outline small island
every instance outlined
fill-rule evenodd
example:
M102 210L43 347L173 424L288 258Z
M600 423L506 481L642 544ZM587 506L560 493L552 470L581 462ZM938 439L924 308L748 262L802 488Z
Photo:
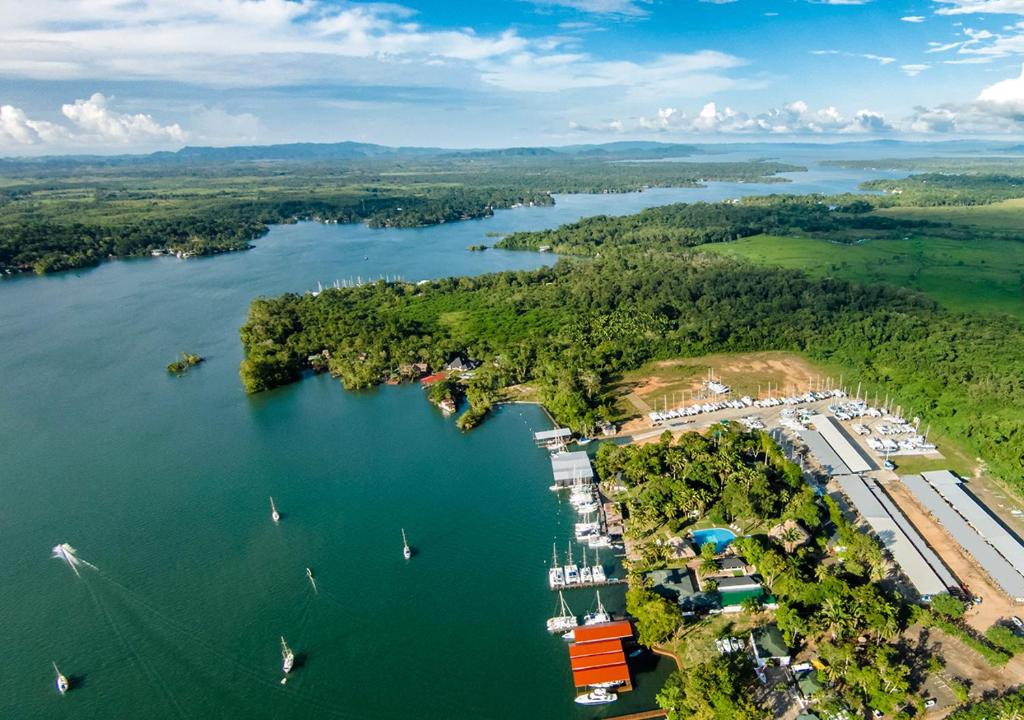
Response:
M480 252L488 250L488 246L484 244L475 244L467 246L467 250L473 252Z
M167 365L167 370L170 374L177 375L183 375L191 368L203 362L206 359L199 355L183 352L180 358Z

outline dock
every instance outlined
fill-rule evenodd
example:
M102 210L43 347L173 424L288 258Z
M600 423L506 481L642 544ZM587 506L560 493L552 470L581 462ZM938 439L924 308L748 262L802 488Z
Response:
M589 588L596 588L624 584L628 581L624 579L614 578L608 578L604 581L598 582L593 581L587 582L574 583L570 585L564 585L560 587L549 587L552 592Z
M605 720L649 720L657 718L663 718L667 717L667 711L659 709L654 709L635 713L610 717Z

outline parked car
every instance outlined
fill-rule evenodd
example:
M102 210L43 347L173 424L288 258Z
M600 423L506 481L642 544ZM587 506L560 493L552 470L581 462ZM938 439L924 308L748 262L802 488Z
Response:
M1009 619L1018 631L1024 632L1024 620L1017 616L1013 616Z

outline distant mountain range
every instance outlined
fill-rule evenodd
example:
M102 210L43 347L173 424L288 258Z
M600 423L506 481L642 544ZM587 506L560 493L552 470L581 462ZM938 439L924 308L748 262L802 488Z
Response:
M916 153L955 154L985 152L1024 152L1024 145L1007 142L976 140L951 140L916 142L886 139L834 143L788 142L773 143L755 140L731 143L683 144L648 141L624 141L599 144L582 144L553 147L516 147L496 149L451 149L432 147L398 147L348 141L333 143L302 143L217 147L188 146L176 151L164 151L148 154L107 156L95 155L70 155L29 158L9 158L0 160L4 165L61 164L121 165L157 163L164 164L218 162L321 162L413 158L566 158L653 159L742 152L774 155L785 149L839 148L869 150L876 147L880 151L907 150Z

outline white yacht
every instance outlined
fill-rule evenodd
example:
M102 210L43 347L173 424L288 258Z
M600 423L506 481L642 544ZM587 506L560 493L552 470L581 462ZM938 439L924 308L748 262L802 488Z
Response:
M600 560L599 550L595 555L594 559L595 563L591 568L593 581L595 583L603 583L607 582L607 577L603 566Z
M580 583L584 585L588 585L593 583L593 577L592 568L587 563L586 551L584 548L582 565L580 567Z
M611 618L610 614L605 609L601 600L599 591L596 594L597 609L584 616L584 625L592 625L610 622Z
M274 497L270 497L271 516L273 523L279 523L281 517L276 507L273 498Z
M551 589L557 589L565 586L565 580L564 571L562 567L558 565L557 551L553 543L553 560L551 568L549 570L549 585Z
M610 537L606 535L592 534L587 537L587 544L591 547L610 547L612 544Z
M314 591L314 592L318 592L317 585L312 572L311 568L307 567L306 570L306 575Z
M579 567L573 562L572 553L572 546L570 542L568 549L567 565L564 566L564 582L566 586L579 584L580 580Z
M407 560L411 558L412 552L410 547L407 541L405 533L403 527L402 531L403 543L403 557Z
M291 672L294 666L294 653L287 645L284 636L281 637L282 657L282 670L286 675Z
M60 695L64 695L69 690L70 684L66 676L62 674L54 661L53 667L56 674L55 685Z
M578 514L585 515L589 515L598 511L599 507L596 501L592 500L586 503L575 505L575 509Z
M571 611L567 605L562 592L559 592L560 606L560 614L547 620L547 631L553 633L560 633L577 627L579 623L577 618Z
M582 695L576 697L575 702L582 705L597 705L613 703L617 700L617 694L608 691L606 688L598 687L586 694Z

